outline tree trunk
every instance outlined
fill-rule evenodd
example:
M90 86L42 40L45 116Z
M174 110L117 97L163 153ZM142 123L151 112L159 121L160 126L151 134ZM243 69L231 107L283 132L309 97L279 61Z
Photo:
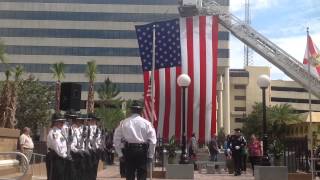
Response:
M11 86L9 81L6 81L2 91L1 99L0 103L0 119L1 127L5 128L8 120L9 111L9 107L11 99L11 90L10 86Z
M94 111L94 83L93 81L89 81L89 89L88 93L87 106L87 113L90 114L88 113L93 113Z
M15 118L17 106L17 82L12 82L11 85L11 99L8 107L8 111L7 118L8 118L6 126L8 128L14 128L17 123Z
M61 83L62 82L58 81L56 83L56 87L55 102L55 112L58 113L60 112L60 101L61 87Z

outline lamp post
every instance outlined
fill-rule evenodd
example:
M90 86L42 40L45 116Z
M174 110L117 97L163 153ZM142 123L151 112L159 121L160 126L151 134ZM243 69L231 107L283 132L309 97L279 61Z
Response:
M185 92L186 88L190 85L191 81L190 77L186 74L181 74L177 79L177 83L182 89L182 126L182 152L180 158L180 164L188 164L189 162L189 160L187 154L186 136L186 132L185 111L186 107L185 98Z
M257 82L258 86L262 89L262 95L263 113L263 155L261 163L261 165L266 166L270 166L270 163L268 155L268 140L267 129L266 112L266 94L265 92L267 88L268 88L270 84L270 80L269 76L265 75L260 75L258 78Z

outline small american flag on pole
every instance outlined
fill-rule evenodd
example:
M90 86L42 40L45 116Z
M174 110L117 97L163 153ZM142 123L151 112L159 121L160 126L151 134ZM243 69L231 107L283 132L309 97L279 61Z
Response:
M136 30L142 64L144 80L144 94L147 95L149 90L153 56L153 27L155 27L155 60L154 83L154 110L157 121L154 121L154 125L157 130L158 136L163 138L166 142L171 136L175 136L179 140L181 136L182 96L181 88L177 84L177 77L182 73L190 75L191 83L187 89L186 102L186 112L187 136L189 139L194 132L201 143L210 139L212 134L216 134L216 88L217 70L218 48L218 18L215 16L196 16L152 23L144 25L136 26ZM144 101L149 103L148 99Z
M157 121L157 118L154 110L152 110L152 103L154 103L154 98L152 98L151 91L151 80L149 80L149 84L145 95L144 96L144 104L143 117L150 120L151 118L152 120L152 113L153 115L153 120L154 122Z

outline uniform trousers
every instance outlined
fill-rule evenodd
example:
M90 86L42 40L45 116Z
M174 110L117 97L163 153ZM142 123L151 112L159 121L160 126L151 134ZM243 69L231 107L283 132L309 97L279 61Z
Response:
M120 174L123 179L126 175L126 172L125 161L120 161L120 167L119 165L120 170ZM126 154L125 156L125 150L123 149L122 148L122 152L125 158Z
M72 160L73 160L72 163L72 179L75 180L85 180L83 174L83 173L85 170L85 168L82 163L82 159L85 157L79 152L71 152Z
M135 173L137 177L137 180L146 180L147 176L147 145L145 144L127 144L125 148L125 155L126 175L126 180L135 180Z
M234 163L234 167L236 175L237 174L241 174L242 161L242 157L241 152L240 150L236 150L232 151L232 156Z
M63 158L59 156L53 151L49 151L47 154L46 159L47 177L48 180L67 180L67 176L65 168L66 166L66 160Z
M98 167L100 157L99 154L100 154L98 150L92 150L90 151L92 164L91 174L91 178L92 180L96 180Z

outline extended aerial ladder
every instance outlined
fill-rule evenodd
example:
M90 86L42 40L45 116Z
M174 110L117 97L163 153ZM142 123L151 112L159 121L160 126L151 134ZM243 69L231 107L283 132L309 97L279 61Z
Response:
M288 76L297 82L306 89L309 89L309 78L311 83L311 90L312 94L320 98L320 83L319 79L311 74L310 75L304 65L293 57L255 30L250 26L236 17L232 14L226 11L221 9L221 7L218 3L213 0L203 0L202 6L196 6L198 15L217 15L219 18L220 24L230 31L233 35L258 53L271 63L280 69Z

